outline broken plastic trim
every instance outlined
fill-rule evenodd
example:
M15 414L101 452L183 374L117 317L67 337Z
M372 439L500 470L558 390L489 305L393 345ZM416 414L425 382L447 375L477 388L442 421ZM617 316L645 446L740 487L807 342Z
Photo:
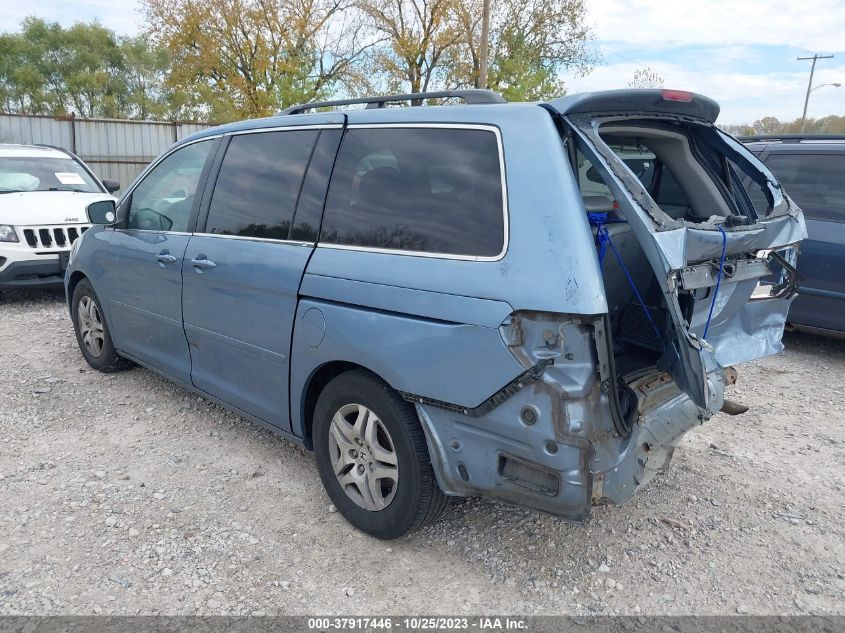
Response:
M757 261L765 262L771 273L770 261L775 260L781 267L781 276L775 283L766 283L761 279L752 293L750 300L755 301L771 299L790 299L799 292L799 284L805 277L795 268L794 263L790 262L780 251L785 252L794 258L797 245L794 244L777 250L765 250L757 252Z
M406 392L399 391L400 396L408 402L414 404L426 405L450 411L474 418L483 416L501 405L527 386L541 379L545 369L554 363L554 358L548 358L539 362L524 372L492 395L480 405L471 408Z

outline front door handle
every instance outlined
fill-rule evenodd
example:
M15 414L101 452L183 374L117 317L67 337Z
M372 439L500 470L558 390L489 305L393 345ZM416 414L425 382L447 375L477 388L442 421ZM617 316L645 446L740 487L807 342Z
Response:
M178 258L166 251L160 251L156 256L157 261L164 265L169 264L175 263L178 259Z
M210 260L204 255L199 255L190 261L192 265L199 272L203 270L208 270L212 269L216 267L216 263Z

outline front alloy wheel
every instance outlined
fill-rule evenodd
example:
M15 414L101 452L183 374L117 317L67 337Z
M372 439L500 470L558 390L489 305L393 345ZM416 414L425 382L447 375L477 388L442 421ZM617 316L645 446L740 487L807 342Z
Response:
M98 358L102 355L105 340L103 322L98 308L91 296L83 295L79 301L78 308L79 329L82 342L86 349L93 357Z
M102 372L111 372L123 369L131 365L129 361L119 356L112 341L108 325L102 311L100 302L88 279L83 278L75 286L70 303L71 307L71 315L77 340L81 351L87 363L93 368Z

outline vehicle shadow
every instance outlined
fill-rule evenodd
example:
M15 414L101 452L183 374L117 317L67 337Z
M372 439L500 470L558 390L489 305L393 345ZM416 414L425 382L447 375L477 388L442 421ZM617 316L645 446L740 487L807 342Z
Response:
M0 306L10 305L39 304L51 304L57 302L62 302L66 299L63 288L51 288L47 289L35 288L20 289L4 290L0 291Z
M804 332L796 331L791 332L786 331L783 337L783 344L788 351L792 351L832 358L845 359L845 339L823 336Z

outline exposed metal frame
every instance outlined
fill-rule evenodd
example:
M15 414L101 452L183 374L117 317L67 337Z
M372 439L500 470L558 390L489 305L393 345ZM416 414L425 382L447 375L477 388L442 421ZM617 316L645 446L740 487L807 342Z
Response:
M279 112L278 115L300 114L318 108L365 104L367 109L384 108L390 103L396 103L406 101L420 101L432 99L458 98L463 99L465 103L471 105L478 104L507 103L500 93L485 89L461 89L455 90L399 94L369 97L314 102L292 106Z
M446 123L369 123L365 124L347 124L347 130L358 129L414 128L433 129L456 129L488 131L494 133L497 141L502 192L503 222L503 246L501 252L494 256L477 256L383 248L336 244L318 241L317 247L332 249L429 258L483 262L492 262L499 261L505 257L509 247L509 208L507 183L505 169L504 150L500 128L494 125L480 124Z

